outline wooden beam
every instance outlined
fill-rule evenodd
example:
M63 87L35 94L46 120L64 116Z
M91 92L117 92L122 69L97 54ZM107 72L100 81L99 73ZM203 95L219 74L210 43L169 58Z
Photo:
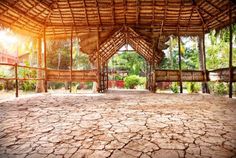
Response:
M198 8L198 6L195 6L195 10L197 13L202 23L202 25L205 29L206 27L208 31L208 26L205 21Z
M0 15L0 17L5 14L5 13L9 11L10 8L8 6L7 9L3 11ZM20 1L18 0L13 4L10 6L13 7Z
M140 15L140 0L136 0L136 25L139 25Z
M100 27L102 25L101 20L100 12L99 9L98 0L95 0L95 4L97 9L98 19Z
M224 14L228 13L230 9L226 9L225 11L221 12L220 13L216 15L212 18L207 21L206 20L206 25L208 25L214 21L220 17L218 16L222 16L222 14ZM232 9L235 9L235 7L232 7Z
M4 1L0 1L0 4L8 8L9 9L10 9L18 13L19 15L24 17L30 21L37 24L38 25L42 27L43 27L43 24L39 21L32 17L28 15L27 14L27 13L15 7L10 5L9 3Z
M43 33L43 37L44 51L44 64L45 74L44 89L46 93L47 91L47 61L45 60L47 60L46 45L46 29L44 26Z
M229 98L232 98L232 94L233 88L232 84L233 78L233 69L232 60L233 56L232 51L233 53L232 48L232 44L233 46L232 41L232 37L233 39L232 34L232 23L231 25L232 19L232 10L230 4L229 7L230 8L229 15L229 23L230 21L229 32L230 36L229 43Z
M187 29L186 31L188 32L188 31L191 21L194 9L193 10L194 6L193 5L191 12L188 22Z
M126 0L123 0L123 6L124 12L123 10L124 14L124 24L126 25L127 22L126 19L127 5L127 4Z
M158 40L157 49L159 49L159 45L161 40L161 36L163 31L163 23L165 22L162 21L160 32L159 39Z
M115 19L115 5L114 0L111 0L111 9L112 15L111 13L112 17L113 25L115 25L116 24Z
M65 26L62 15L60 8L58 8L59 14L61 21L62 25ZM66 30L64 26L63 28L64 32L64 34L66 34ZM58 2L58 0L57 0L57 4Z
M178 30L178 49L179 55L178 53L179 63L179 71L180 77L179 75L180 79L179 77L180 91L180 93L183 93L182 78L182 74L181 59L181 50L180 39L181 41L179 33L179 28Z
M69 6L70 12L72 16L74 26L75 24L76 26L75 18L71 7L70 2L71 1L67 0L67 2Z
M151 21L152 25L154 25L155 21L155 0L152 0L152 23Z
M178 17L177 21L178 19L177 23L177 26L180 26L180 19L182 8L182 0L179 1L181 1L180 6ZM176 28L179 29L179 28L180 27ZM178 31L179 31L179 30L178 29Z
M86 4L85 0L83 0L84 12L86 22L87 26L89 26L88 17L87 13Z

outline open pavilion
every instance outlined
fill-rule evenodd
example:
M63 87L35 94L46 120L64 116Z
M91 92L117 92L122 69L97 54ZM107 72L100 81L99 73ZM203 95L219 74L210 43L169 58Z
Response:
M9 28L18 33L34 37L38 42L38 67L23 66L18 64L0 63L0 65L7 65L15 68L15 78L0 78L2 80L15 80L16 97L18 97L18 80L38 80L38 92L47 92L48 81L82 82L87 81L96 82L98 94L75 94L57 95L45 93L26 98L18 98L12 101L0 102L0 157L143 157L236 157L236 101L232 97L233 93L232 83L236 81L236 68L232 64L233 49L232 38L232 26L236 21L236 3L232 0L79 0L0 0L0 26ZM133 92L116 92L108 91L108 61L124 44L128 44L145 59L148 65L147 74L147 91ZM205 43L205 34L215 29L219 30L229 26L229 67L221 69L211 70L206 70ZM208 94L189 95L183 94L155 94L157 82L179 82L180 92L183 92L182 82L203 82L203 93L208 93L208 81L229 82L229 98L212 96ZM55 70L47 68L47 40L62 39L70 38L70 70ZM200 44L199 55L201 70L185 70L181 69L180 40L181 36L198 36ZM162 70L157 68L164 56L163 49L167 47L165 43L170 35L177 36L179 49L179 70ZM76 37L80 39L80 49L88 54L91 62L96 68L91 70L72 70L72 57L73 39ZM37 78L18 78L18 67L38 70Z

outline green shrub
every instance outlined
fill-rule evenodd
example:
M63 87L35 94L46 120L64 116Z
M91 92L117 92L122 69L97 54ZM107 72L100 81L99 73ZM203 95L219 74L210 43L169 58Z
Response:
M199 92L200 88L199 84L197 83L192 82L188 82L187 85L187 89L188 93L195 93Z
M125 85L126 88L134 89L135 87L136 86L140 84L140 80L139 76L135 75L131 75L124 78L126 79L124 79Z
M25 68L19 68L18 75L19 78L36 78L36 70L32 70ZM23 82L20 85L20 89L22 89L24 91L31 91L35 90L36 86L36 81L34 80L27 80Z
M228 93L228 85L225 83L221 82L219 83L215 83L216 85L214 87L214 92L221 95L224 95Z
M179 91L179 87L177 82L172 82L170 89L171 89L173 93L178 93Z
M93 82L86 82L87 88L88 89L92 89L93 87Z
M28 81L24 81L21 85L20 83L20 89L22 89L24 91L31 91L35 90L36 86L36 81L34 80L26 80Z
M4 83L1 83L0 81L0 90L3 90L4 88Z
M123 80L123 77L118 74L116 74L114 79L117 80Z

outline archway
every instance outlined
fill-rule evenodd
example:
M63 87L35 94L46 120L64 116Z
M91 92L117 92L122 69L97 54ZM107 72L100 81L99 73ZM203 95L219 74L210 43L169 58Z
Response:
M111 35L102 43L99 46L93 57L95 63L97 63L97 68L101 70L99 74L98 91L103 91L108 88L108 67L107 69L108 60L115 54L125 45L130 45L139 55L143 57L147 64L149 68L147 71L146 76L149 76L154 68L154 65L159 64L163 56L164 55L162 51L153 46L154 44L149 42L142 36L131 28L126 26L123 26L117 30ZM146 87L151 90L151 86ZM148 85L149 85L149 78L148 80Z
M120 48L107 62L108 70L108 89L112 90L115 89L127 89L138 90L142 90L146 89L146 85L147 77L146 78L147 70L147 62L144 57L135 51L129 44L126 44Z

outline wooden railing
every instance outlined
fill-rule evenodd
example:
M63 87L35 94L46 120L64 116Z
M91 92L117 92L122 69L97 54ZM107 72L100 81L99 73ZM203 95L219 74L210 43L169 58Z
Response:
M180 82L181 79L183 83L184 82L206 82L210 81L225 82L230 82L229 77L229 68L220 68L222 69L218 69L209 71L208 70L206 74L204 74L204 71L198 70L181 70L183 71L175 70L163 70L157 69L150 74L149 75L149 88L151 91L155 91L157 82ZM236 82L236 67L233 67L232 70L232 82Z
M15 87L16 91L15 94L17 98L19 94L18 90L19 88L18 89L19 85L18 87L18 81L36 80L45 80L45 78L37 78L25 77L28 76L23 74L24 77L22 78L19 77L18 72L18 68L22 68L27 69L36 70L45 71L45 69L43 68L34 67L19 65L17 63L13 64L5 63L0 63L0 66L9 66L13 67L14 71L14 77L8 78L10 77L0 77L0 80L15 80Z
M96 75L97 71L95 69L91 70L72 70L72 72L69 70L59 70L47 69L47 81L64 81L81 82L96 82L97 80Z
M228 82L229 80L229 68L223 68L219 69L208 71L208 75L209 81L213 81L224 82ZM232 82L236 82L236 67L233 67L232 74Z
M9 66L13 67L14 71L14 77L1 77L0 75L0 80L15 80L16 97L18 97L19 86L18 85L18 81L36 80L51 81L58 81L62 82L66 81L71 82L97 82L97 71L96 69L88 70L71 70L73 71L67 70L58 70L41 68L28 66L19 65L16 63L17 64L0 63L0 66ZM35 78L27 77L25 76L28 76L23 74L24 77L22 78L19 77L18 67L19 68L34 70L38 70L45 73L42 74L43 77L41 78ZM46 73L46 77L45 75Z
M157 82L175 82L180 81L180 77L181 78L183 82L200 82L204 81L204 72L199 70L182 70L182 72L181 74L179 70L155 70L155 76L153 76L154 80Z

